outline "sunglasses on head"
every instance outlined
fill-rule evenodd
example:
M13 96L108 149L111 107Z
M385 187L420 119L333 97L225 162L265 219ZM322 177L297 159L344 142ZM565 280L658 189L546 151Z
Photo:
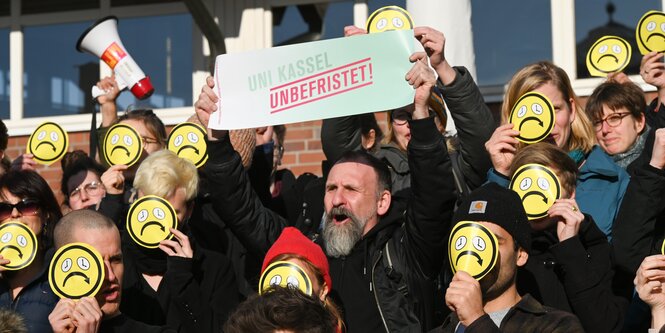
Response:
M12 216L13 209L16 208L19 213L24 216L29 216L38 214L39 206L36 200L26 198L22 200L15 204L6 203L0 203L0 221L4 221Z

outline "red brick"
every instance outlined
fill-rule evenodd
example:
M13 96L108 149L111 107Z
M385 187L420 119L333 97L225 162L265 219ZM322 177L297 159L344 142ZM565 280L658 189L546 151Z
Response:
M322 149L322 145L320 140L308 140L307 143L307 149L310 150L318 150Z
M282 162L282 164L286 166L288 165L292 165L296 163L296 155L297 154L293 153L286 152L283 157Z
M320 151L314 151L310 152L306 152L300 153L298 155L298 161L300 164L313 163L319 163L323 160L325 159L325 155Z
M290 152L296 152L300 151L305 150L305 141L292 141L290 142L288 141L284 143L284 147L285 151Z
M310 129L300 129L296 130L287 130L286 135L286 140L287 142L292 140L305 139L311 139L315 136L313 136L313 131Z

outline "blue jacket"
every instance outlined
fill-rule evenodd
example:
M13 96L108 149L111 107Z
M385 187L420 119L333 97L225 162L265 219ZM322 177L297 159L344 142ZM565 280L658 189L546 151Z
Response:
M29 333L51 333L52 329L48 320L48 316L55 306L59 299L52 291L48 282L47 271L48 266L54 253L52 249L45 254L44 266L38 275L20 291L17 297L13 301L10 293L10 289L6 280L0 278L0 308L10 309L16 312L23 317L28 329Z
M579 206L581 211L592 216L598 227L608 238L611 242L612 234L612 226L618 211L630 179L626 171L614 163L614 161L596 144L587 157L585 162L579 171L577 182L575 199ZM492 169L488 173L488 180L507 187L509 184L509 179L499 174Z

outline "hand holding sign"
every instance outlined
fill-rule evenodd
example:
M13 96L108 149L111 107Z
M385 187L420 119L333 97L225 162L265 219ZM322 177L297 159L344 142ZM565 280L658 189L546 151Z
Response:
M490 156L495 171L502 175L507 176L511 165L517 150L517 146L519 142L516 137L521 133L513 128L515 124L509 123L500 126L495 130L489 140L485 143L485 147Z
M665 63L663 63L663 53L656 52L655 51L644 55L641 61L640 69L640 73L642 77L645 82L660 89L665 87Z
M447 306L455 313L463 325L468 326L477 319L484 315L482 296L482 291L479 282L467 273L463 271L459 271L454 275L452 280L446 291L445 301Z
M555 218L559 218L557 225L557 235L560 242L562 242L574 236L578 235L581 223L584 219L584 214L579 210L578 205L574 199L559 199L549 208L548 213L549 216Z

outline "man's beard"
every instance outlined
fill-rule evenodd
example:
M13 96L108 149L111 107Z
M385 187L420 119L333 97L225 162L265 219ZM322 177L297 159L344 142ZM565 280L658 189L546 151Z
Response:
M362 237L364 228L369 218L360 218L347 209L340 207L333 207L330 212L326 214L325 219L324 228L322 234L326 251L328 255L336 258L350 254L355 245ZM348 217L350 221L340 224L335 222L335 216L343 217L337 220L342 220L344 216Z

